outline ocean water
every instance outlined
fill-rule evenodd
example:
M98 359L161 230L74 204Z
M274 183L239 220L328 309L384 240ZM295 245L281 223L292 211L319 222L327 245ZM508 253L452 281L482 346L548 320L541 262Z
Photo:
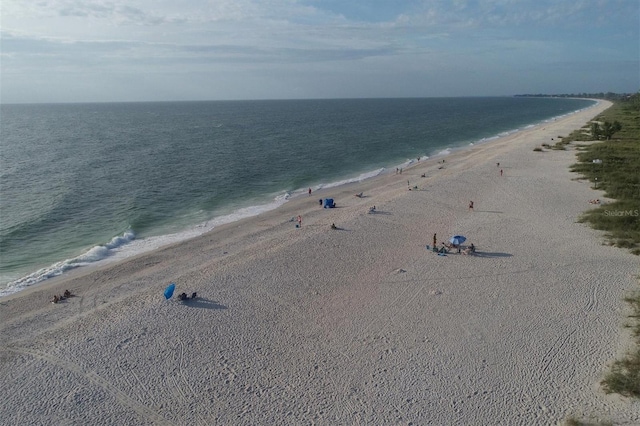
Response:
M117 260L176 241L194 237L219 225L273 209L308 190L334 186L394 171L422 157L440 155L588 107L594 101L556 98L504 98L379 99L73 104L1 105L0 115L0 296L10 294L72 269L99 262Z

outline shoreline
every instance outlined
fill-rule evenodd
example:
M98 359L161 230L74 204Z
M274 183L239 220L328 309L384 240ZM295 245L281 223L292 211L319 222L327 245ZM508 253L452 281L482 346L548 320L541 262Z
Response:
M283 211L283 217L293 218L297 216L295 203L310 198L302 192L275 208L253 215L221 224L194 237L179 240L120 259L105 259L105 261L74 268L64 273L26 287L22 290L0 297L0 302L10 300L25 294L49 288L55 288L62 289L62 285L67 281L116 266L142 257L151 255L155 252L169 250L173 247L188 243L218 232L228 233L228 228L240 227L248 221L261 221L259 217L278 215L278 211ZM418 166L427 166L431 173L440 169L442 159L448 158L451 164L457 158L462 156L466 157L472 154L473 150L490 147L494 143L504 145L515 136L545 129L541 128L547 123L554 123L559 118L553 118L535 125L531 125L524 129L510 132L504 136L497 136L487 141L455 149L447 148L450 152L445 155L433 155L420 162L406 164L405 176ZM392 174L390 169L388 173L382 173L368 179L341 184L337 186L318 189L312 193L311 199L330 197L334 197L333 193L338 192L343 197L351 193L358 193L364 187L369 188L379 186L385 186L383 180L387 177L393 176L402 183L405 179L396 174ZM610 105L608 101L596 100L597 104L564 116L559 119L566 119L581 113L598 107L600 102ZM312 211L306 206L307 212ZM435 176L427 176L431 179Z
M579 213L588 209L595 192L568 170L576 151L533 152L534 147L579 128L611 104L603 102L580 113L450 155L442 165L435 157L393 174L299 198L263 215L227 224L196 238L94 270L78 271L0 300L2 347L0 418L10 424L102 422L148 424L302 424L406 423L427 424L556 424L571 415L631 424L640 420L640 402L602 393L598 384L609 362L626 349L629 332L621 327L625 317L623 297L635 284L638 257L602 244L602 234L576 222ZM437 232L439 242L461 233L477 246L478 256L438 255L425 249ZM163 300L162 291L171 281L177 284L176 294L198 292L196 301ZM76 296L56 305L49 303L50 297L69 288ZM319 197L334 197L337 209L319 208ZM303 220L301 229L289 220L300 215ZM475 201L474 212L467 209L469 199ZM378 213L367 213L374 204Z
M175 244L179 244L213 231L220 226L259 216L267 212L278 209L297 198L306 196L306 188L300 188L289 193L284 191L271 200L261 204L244 206L229 213L213 217L205 222L193 224L182 230L174 233L150 236L139 239L132 237L136 230L129 230L115 237L107 244L99 244L76 257L63 260L30 273L8 283L0 295L0 300L33 287L40 286L52 280L62 279L78 270L101 268L113 264ZM599 99L589 99L597 103L588 107L533 123L527 124L520 128L506 130L492 136L468 142L459 142L459 144L436 149L434 153L419 157L417 161L411 158L396 166L408 170L425 161L445 158L451 155L518 134L598 106ZM317 191L329 191L347 185L360 183L392 174L392 168L381 168L363 172L355 177L346 177L334 182L316 184L313 188L315 196ZM97 250L109 250L108 256L98 260L84 260L93 257L91 253ZM20 289L9 292L8 288L13 284ZM113 244L115 248L106 248ZM24 280L28 284L21 284Z

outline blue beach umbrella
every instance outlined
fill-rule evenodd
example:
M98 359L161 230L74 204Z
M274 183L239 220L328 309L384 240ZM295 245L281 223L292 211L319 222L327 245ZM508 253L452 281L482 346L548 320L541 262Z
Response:
M461 235L456 235L452 237L451 237L449 241L452 244L457 246L465 242L467 238Z
M172 283L165 289L164 294L165 298L167 299L171 298L174 292L175 288L175 283Z

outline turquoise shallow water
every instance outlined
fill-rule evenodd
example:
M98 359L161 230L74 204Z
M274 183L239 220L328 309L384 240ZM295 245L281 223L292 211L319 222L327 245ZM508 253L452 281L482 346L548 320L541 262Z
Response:
M371 177L421 157L447 153L448 149L470 145L589 106L593 101L572 99L528 98L446 98L442 99L389 99L80 104L30 105L2 105L0 112L2 144L0 155L0 295L9 294L73 268L108 259L134 254L164 242L192 237L220 223L236 220L277 206L309 187L319 188Z

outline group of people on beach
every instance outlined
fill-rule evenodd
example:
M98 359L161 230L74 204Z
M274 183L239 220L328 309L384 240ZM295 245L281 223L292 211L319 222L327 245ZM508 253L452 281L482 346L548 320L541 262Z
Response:
M59 302L68 298L72 297L73 295L69 290L65 290L63 294L64 295L54 295L51 301L51 302L55 304Z
M444 253L452 249L457 249L458 253L469 254L475 253L476 249L473 243L468 246L463 250L462 247L442 242L442 246L439 250L437 247L437 237L434 233L433 240L433 250ZM474 211L474 201L470 200L468 206L470 211ZM301 227L302 223L302 219L300 215L296 218L298 223L297 227ZM368 213L376 213L376 206L369 207ZM407 183L409 190L418 189L417 185L411 188L409 179ZM363 198L363 192L354 194L358 198ZM402 168L396 168L396 174L402 174ZM333 230L338 229L334 222L330 227ZM319 199L320 206L323 204L323 200ZM503 176L503 170L500 169L500 175ZM312 192L310 187L308 193L310 196ZM444 159L438 162L441 163L446 163ZM426 177L425 172L420 177ZM495 164L500 167L500 163L498 162Z
M188 295L187 294L183 292L178 297L179 300L181 301L185 301L189 299ZM197 297L197 293L195 292L193 292L191 296L191 299L196 299Z
M461 245L449 244L442 242L442 247L439 249L434 246L434 251L437 251L440 255L440 253L444 254L448 253L452 250L457 250L457 254L463 254L468 255L476 253L476 247L472 242L470 245L463 249Z
M472 243L463 250L462 245L450 244L444 241L440 244L442 245L438 250L437 241L437 233L434 233L433 238L433 251L439 254L444 254L448 253L452 250L457 250L458 253L464 254L468 255L476 253L476 246Z

